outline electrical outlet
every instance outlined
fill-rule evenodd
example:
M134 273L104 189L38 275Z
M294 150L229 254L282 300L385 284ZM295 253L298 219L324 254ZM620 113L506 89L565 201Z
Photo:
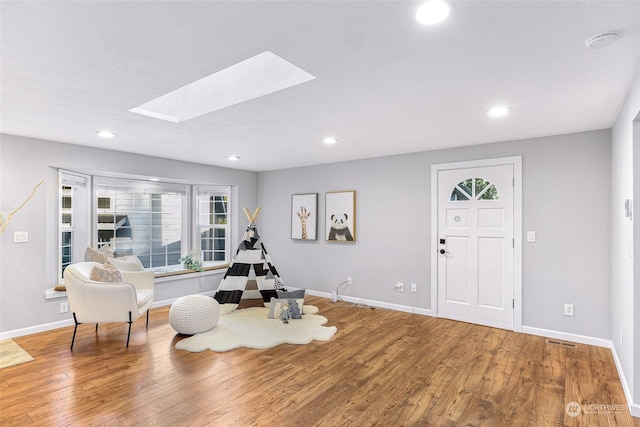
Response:
M564 307L564 315L567 316L572 316L574 315L573 304L565 304Z
M417 285L416 283L412 283L411 286L411 292L416 293L417 291Z
M28 243L29 240L27 231L18 231L14 232L14 243Z
M348 284L352 284L352 277L350 276L347 277L347 282Z
M395 286L395 289L399 292L403 292L404 288L404 286L402 282L398 282Z
M69 309L68 304L68 302L61 302L60 305L59 312L62 313L67 313Z

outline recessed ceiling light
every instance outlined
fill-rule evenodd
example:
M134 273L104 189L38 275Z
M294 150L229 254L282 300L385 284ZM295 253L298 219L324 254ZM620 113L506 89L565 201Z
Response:
M97 135L102 138L112 138L116 135L115 134L109 131L105 130L101 130L96 132Z
M149 178L150 181L156 182L160 181L159 178Z
M327 137L323 139L323 142L326 144L335 144L337 141L338 140L334 137Z
M508 114L510 110L508 107L504 106L496 106L487 111L487 115L491 117L500 117L504 116Z
M447 19L452 9L451 4L444 0L428 0L420 6L416 11L415 18L420 24L427 25L434 25L442 22Z
M585 42L585 46L590 49L595 49L603 47L610 45L614 43L618 40L619 36L616 32L610 32L596 35L590 38Z
M226 158L228 158L228 160L232 161L236 161L240 159L240 157L236 155L230 155Z

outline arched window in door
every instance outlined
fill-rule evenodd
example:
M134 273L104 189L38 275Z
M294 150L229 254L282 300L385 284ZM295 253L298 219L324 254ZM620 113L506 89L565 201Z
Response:
M453 190L450 197L450 201L486 200L496 200L500 198L499 193L495 186L490 182L482 178L470 178L457 184Z

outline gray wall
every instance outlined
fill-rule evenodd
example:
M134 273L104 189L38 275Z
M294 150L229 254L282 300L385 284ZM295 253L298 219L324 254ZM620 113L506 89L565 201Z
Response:
M523 325L608 339L611 333L609 306L609 192L611 187L610 132L605 130L567 135L381 158L261 173L252 173L3 135L0 146L2 203L0 210L4 213L11 211L22 201L39 179L46 178L45 186L14 219L1 239L0 252L1 332L67 319L68 315L58 314L58 303L44 301L44 290L54 285L57 261L57 183L53 167L143 175L161 175L168 178L234 185L237 193L235 208L236 228L234 236L241 235L246 221L237 207L262 206L258 225L275 264L287 284L329 293L348 276L353 277L353 285L341 288L345 294L364 299L430 309L430 165L437 163L519 155L523 156L523 229L537 231L537 242L523 247ZM324 192L349 189L357 190L357 242L353 244L330 244L324 241ZM313 243L290 240L291 194L319 192L318 240ZM162 299L203 290L202 283L192 282L175 288L163 283ZM415 300L410 292L393 292L393 284L399 281L419 284ZM30 231L30 243L12 244L12 233L18 230ZM574 303L575 317L564 317L562 313L563 303Z
M537 243L523 243L523 326L527 326L606 339L610 338L609 286L610 272L609 241L611 172L610 130L581 133L447 150L426 152L326 165L258 173L258 200L262 210L259 221L261 234L286 284L329 293L348 276L353 276L353 285L340 287L344 294L357 298L429 309L430 304L430 168L431 164L521 155L523 159L523 231L536 230ZM339 190L357 190L357 243L339 244L324 242L324 192ZM310 242L290 239L291 194L319 193L318 241ZM417 302L407 290L403 293L394 292L393 285L398 281L418 284ZM563 303L574 303L575 317L563 316Z
M6 230L0 237L0 333L70 319L70 313L59 314L59 300L45 300L45 290L56 285L58 256L57 247L57 205L58 185L56 168L90 172L96 175L103 173L131 174L141 176L150 176L206 184L223 184L232 186L232 218L234 222L232 248L236 247L244 231L245 220L241 207L255 207L257 198L257 173L209 166L80 146L0 134L0 211L5 217L22 203L39 180L45 181L34 197L14 216ZM191 293L217 289L220 275L158 283L156 301L173 298ZM13 244L13 231L29 231L29 243Z

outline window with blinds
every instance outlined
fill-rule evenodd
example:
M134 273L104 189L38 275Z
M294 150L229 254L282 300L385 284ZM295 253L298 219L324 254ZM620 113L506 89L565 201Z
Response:
M205 267L227 264L230 259L230 186L201 186L108 177L91 176L59 170L59 279L63 278L63 271L70 263L83 261L87 246L97 248L110 244L117 256L133 254L138 257L145 268L159 272L169 272L182 269L180 259L190 253L202 261Z
M145 268L152 268L180 265L180 260L186 248L188 223L186 210L189 187L184 185L96 177L94 183L96 198L96 216L97 246L101 247L109 243L118 255L134 254L139 258Z

